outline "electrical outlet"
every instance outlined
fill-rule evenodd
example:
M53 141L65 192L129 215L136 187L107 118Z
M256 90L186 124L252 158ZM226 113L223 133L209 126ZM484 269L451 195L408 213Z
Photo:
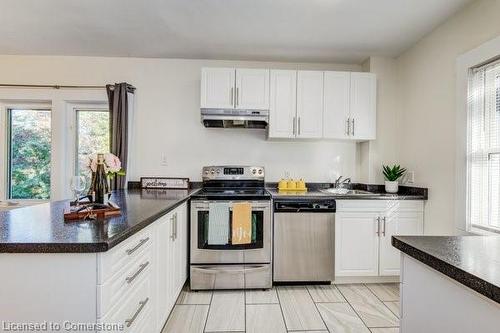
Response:
M413 171L408 171L406 177L406 183L413 184L415 181L415 172Z
M161 158L160 166L161 165L162 166L168 166L168 162L167 155L166 153L162 153Z

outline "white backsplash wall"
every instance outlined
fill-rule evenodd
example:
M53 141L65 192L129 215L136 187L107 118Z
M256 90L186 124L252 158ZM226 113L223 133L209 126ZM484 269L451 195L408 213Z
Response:
M141 176L171 176L188 177L193 180L200 180L201 166L215 164L256 164L266 166L267 181L277 181L289 170L294 177L302 177L309 181L328 181L340 174L355 177L356 163L356 145L350 142L328 141L266 141L266 130L222 129L207 129L201 124L199 107L200 99L200 69L205 66L220 67L233 67L361 71L360 65L278 63L231 61L162 59L86 57L18 56L0 56L0 71L2 75L2 83L35 84L99 85L125 81L137 87L134 128L134 137L130 154L131 164L128 170L129 179L137 179Z

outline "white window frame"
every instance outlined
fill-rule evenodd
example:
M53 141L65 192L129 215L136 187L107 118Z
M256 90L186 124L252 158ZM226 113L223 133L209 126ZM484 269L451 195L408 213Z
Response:
M66 108L69 115L68 120L68 127L70 131L70 137L68 141L67 155L70 162L68 166L66 175L67 179L71 179L71 177L75 175L77 159L77 138L78 134L77 123L77 113L79 110L86 111L103 111L103 113L106 109L109 113L109 106L107 102L101 101L92 101L94 102L80 103L67 103ZM67 196L72 194L69 192L67 192ZM65 190L69 191L69 188Z
M6 200L7 185L6 181L7 171L7 145L6 141L7 129L7 108L22 107L39 108L40 105L50 105L51 113L51 190L50 201L72 198L69 187L69 181L74 172L74 159L75 143L74 122L76 118L72 121L72 115L77 116L72 110L74 106L107 105L107 95L105 89L57 89L35 88L31 89L23 88L0 88L0 200ZM32 199L14 200L28 204L34 203Z
M468 189L467 178L467 135L468 131L467 112L468 85L469 71L473 68L492 61L496 59L500 56L500 36L489 41L474 49L459 56L456 61L456 71L457 75L456 88L456 170L455 207L455 223L456 228L459 233L471 233L473 229L468 218L469 204L467 200L467 193Z

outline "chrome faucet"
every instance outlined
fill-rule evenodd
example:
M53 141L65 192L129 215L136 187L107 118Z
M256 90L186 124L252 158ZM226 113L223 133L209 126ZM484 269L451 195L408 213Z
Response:
M343 176L339 176L335 181L335 183L333 185L334 188L343 188L346 184L350 184L351 182L351 178L343 178Z

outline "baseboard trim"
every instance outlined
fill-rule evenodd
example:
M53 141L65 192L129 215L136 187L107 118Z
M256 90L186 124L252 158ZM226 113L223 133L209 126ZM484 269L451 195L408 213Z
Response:
M400 281L400 276L355 276L353 277L336 277L334 282L333 280L334 285L335 284L340 284L363 283L399 283Z

